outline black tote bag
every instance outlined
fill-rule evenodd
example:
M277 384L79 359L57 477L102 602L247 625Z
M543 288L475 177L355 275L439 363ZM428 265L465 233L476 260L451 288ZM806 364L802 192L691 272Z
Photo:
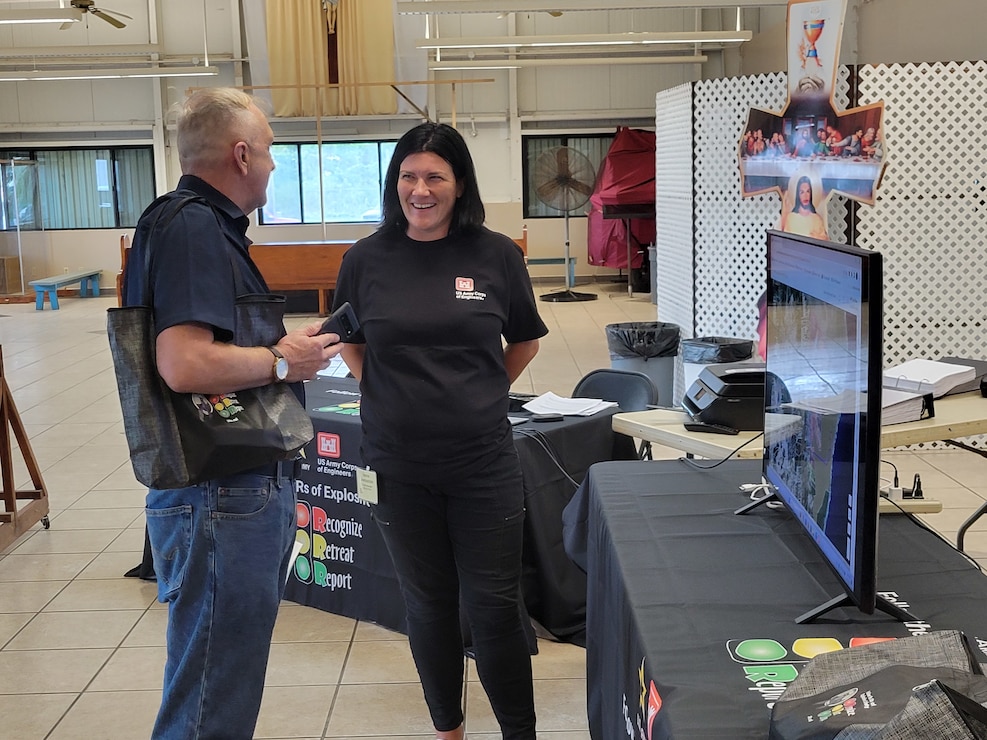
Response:
M132 465L137 479L148 487L158 489L181 488L294 457L314 435L311 420L289 385L277 383L220 395L180 394L171 390L157 372L155 356L155 334L151 295L146 295L142 306L107 309L107 329ZM240 275L231 259L237 289L234 344L241 346L271 346L282 336L285 301L283 295L239 294ZM182 197L165 218L170 220L183 206L198 197ZM147 277L152 246L149 242L143 266Z

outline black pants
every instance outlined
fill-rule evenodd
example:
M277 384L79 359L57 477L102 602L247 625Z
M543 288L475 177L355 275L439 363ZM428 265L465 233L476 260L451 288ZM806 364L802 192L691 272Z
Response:
M379 503L373 507L374 515L392 557L406 604L409 640L434 726L439 732L454 729L462 723L463 645L459 616L460 596L469 622L479 678L487 694L505 740L535 740L535 720L530 654L521 620L519 603L524 510L521 471L513 445L485 470L470 479L425 486L378 477Z

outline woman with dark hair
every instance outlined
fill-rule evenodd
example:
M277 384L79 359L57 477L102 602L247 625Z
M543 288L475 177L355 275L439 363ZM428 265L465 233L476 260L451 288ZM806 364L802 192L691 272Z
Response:
M381 227L346 251L335 290L335 305L350 301L361 323L361 330L348 341L341 354L353 375L360 380L363 464L361 496L369 489L374 516L393 559L407 609L409 639L437 738L464 738L462 703L464 646L459 611L461 602L469 624L478 673L505 739L535 740L535 720L530 655L521 619L520 587L524 500L520 467L507 417L509 388L535 355L547 329L539 316L522 254L511 238L487 230L473 163L463 137L448 125L424 123L400 138L386 173Z

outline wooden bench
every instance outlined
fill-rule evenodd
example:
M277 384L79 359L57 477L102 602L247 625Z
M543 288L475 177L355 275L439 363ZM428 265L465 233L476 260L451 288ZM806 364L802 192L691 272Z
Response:
M353 241L255 243L250 246L249 253L271 291L314 290L318 292L319 316L327 316L329 303L328 293L335 288L343 253L352 245Z
M519 238L514 238L515 243L521 248L525 258L525 263L530 265L564 264L566 260L565 256L553 257L546 257L532 258L528 257L527 246L527 227L525 224L522 229L522 236ZM568 281L567 286L572 287L575 283L575 270L576 258L571 256L568 259Z
M36 310L43 310L44 300L46 294L53 311L59 309L57 294L59 288L80 283L79 295L83 297L99 296L100 292L99 281L101 269L76 272L60 274L34 280L29 282L36 292Z
M131 241L129 235L123 233L120 237L120 256L121 260L120 269L116 276L116 291L118 306L123 306L123 280L125 271L131 248Z

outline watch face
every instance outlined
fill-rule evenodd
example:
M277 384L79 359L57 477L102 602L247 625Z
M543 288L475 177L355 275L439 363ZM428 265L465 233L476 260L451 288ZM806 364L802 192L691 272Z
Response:
M282 381L286 379L288 372L288 365L287 360L283 358L278 358L274 366L274 373L277 380Z

